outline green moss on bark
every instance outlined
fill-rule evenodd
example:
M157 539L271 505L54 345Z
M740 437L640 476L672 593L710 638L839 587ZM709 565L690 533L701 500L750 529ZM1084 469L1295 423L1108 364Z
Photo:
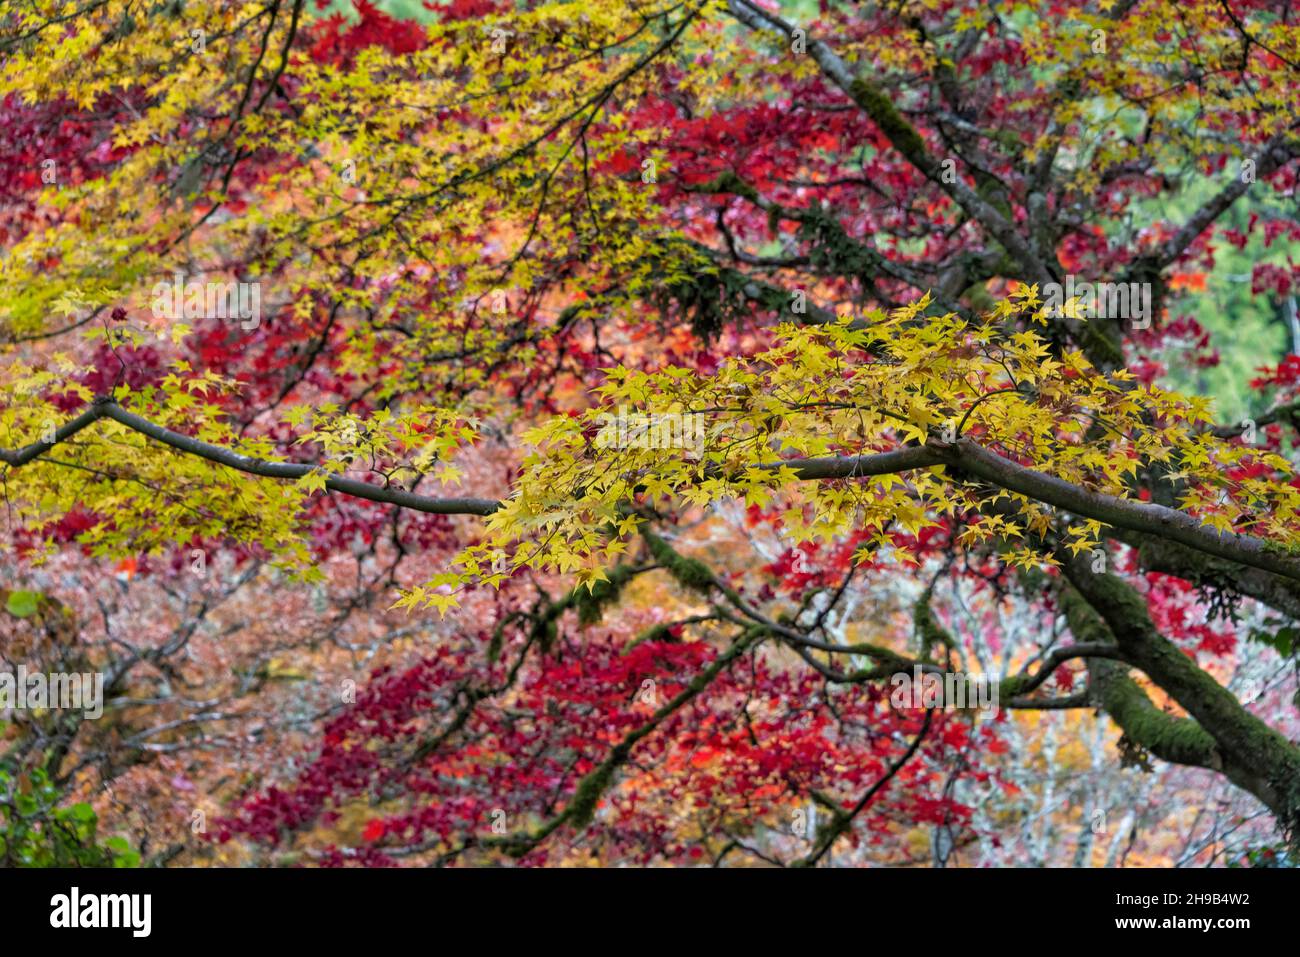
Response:
M899 112L887 95L865 77L859 76L852 81L849 91L854 100L870 117L895 147L911 161L929 175L931 171L928 166L926 150L924 142L913 126Z
M932 652L936 645L948 650L954 647L954 642L950 633L940 625L933 613L931 606L932 591L928 587L913 606L913 625L920 642L920 657L925 660L932 660Z
M589 590L584 585L574 590L573 601L578 613L579 624L584 627L599 623L603 616L605 608L618 601L624 588L633 576L632 567L625 565L619 565L607 571L607 580L598 582Z
M680 584L687 589L706 594L715 584L714 576L708 567L700 561L683 556L674 549L661 537L647 529L643 529L642 534L655 561L659 564Z
M569 803L566 816L570 825L579 830L587 826L593 818L597 804L601 796L613 781L616 766L612 761L607 761L585 776L579 783Z

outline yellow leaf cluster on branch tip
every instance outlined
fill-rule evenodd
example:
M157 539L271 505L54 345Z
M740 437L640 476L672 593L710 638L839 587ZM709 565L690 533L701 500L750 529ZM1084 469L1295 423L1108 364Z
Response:
M1023 495L952 478L943 467L805 483L784 460L869 455L915 444L952 442L960 434L1011 460L1086 490L1133 499L1138 469L1160 462L1176 466L1188 490L1184 501L1208 527L1250 533L1284 543L1300 542L1300 493L1286 481L1293 473L1285 459L1217 438L1201 427L1211 411L1204 402L1095 370L1076 352L1055 359L1035 332L1005 330L1024 300L971 322L953 314L925 318L917 304L824 326L785 326L771 347L749 358L732 358L713 376L671 367L652 372L616 367L593 393L597 403L582 415L557 417L527 432L531 449L514 493L488 521L485 540L460 556L457 589L480 583L487 555L509 555L509 565L591 576L625 551L636 530L635 513L649 505L665 511L700 508L727 499L766 502L780 497L804 506L791 512L789 532L795 541L830 538L861 528L917 533L944 515L973 514L999 503L1010 513L977 515L960 535L967 546L990 538L1005 542L1004 560L1018 567L1053 562L1031 546L1053 524L1052 510ZM1095 548L1105 533L1101 522L1086 518L1063 529L1070 551ZM1233 466L1260 461L1276 472L1274 481L1231 479ZM878 530L878 544L892 540Z

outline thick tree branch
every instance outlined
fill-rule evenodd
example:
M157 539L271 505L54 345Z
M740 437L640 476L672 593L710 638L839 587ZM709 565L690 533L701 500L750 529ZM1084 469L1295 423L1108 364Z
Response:
M269 461L249 456L167 429L130 412L111 400L100 400L71 421L55 431L52 442L41 441L17 450L0 449L0 459L15 468L33 461L59 443L67 440L102 418L107 418L175 449L245 473L276 479L298 479L318 471L315 465ZM461 514L490 515L501 506L497 500L474 498L443 498L420 495L399 488L379 486L327 472L325 479L326 488L348 495L434 514Z
M1115 538L1137 549L1139 560L1147 570L1175 576L1198 585L1209 584L1231 590L1254 599L1300 622L1300 587L1291 579L1255 568L1244 568L1237 563L1215 558L1180 544L1148 535L1112 529Z
M932 441L925 447L934 449L943 461L1004 489L1105 524L1170 540L1208 554L1300 581L1300 561L1277 546L1250 535L1224 533L1203 524L1187 513L1158 504L1134 501L1080 487L1057 477L1022 466L962 437L949 445Z
M1063 561L1063 569L1072 589L1063 590L1062 604L1077 641L1115 640L1127 662L1140 669L1189 713L1190 719L1178 719L1157 710L1129 678L1103 666L1092 666L1102 705L1134 741L1166 760L1218 769L1237 785L1251 792L1270 808L1286 833L1293 834L1300 821L1300 749L1254 715L1187 655L1157 631L1139 594L1115 575L1093 573L1081 557Z
M1265 540L1243 534L1227 534L1205 525L1189 514L1159 504L1138 502L1091 490L1018 464L963 437L949 444L933 439L926 444L866 455L782 460L756 466L765 470L790 469L802 480L852 479L942 465L955 466L974 477L1054 507L1122 529L1172 541L1210 555L1300 582L1300 560ZM27 463L104 417L176 449L252 475L297 480L318 470L314 465L266 461L169 430L130 412L111 400L100 400L54 433L55 443L38 442L17 450L0 450L0 459L14 467ZM490 515L502 505L493 499L432 497L327 473L324 486L332 491L429 513Z

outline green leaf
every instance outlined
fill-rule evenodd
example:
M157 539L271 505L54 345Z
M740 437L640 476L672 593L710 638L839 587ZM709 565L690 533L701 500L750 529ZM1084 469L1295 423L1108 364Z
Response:
M1281 629L1274 633L1266 631L1256 631L1251 634L1251 640L1270 646L1284 656L1291 656L1300 646L1300 629L1288 626Z
M41 595L35 592L19 590L11 592L6 602L6 610L12 615L19 618L28 618L38 610Z

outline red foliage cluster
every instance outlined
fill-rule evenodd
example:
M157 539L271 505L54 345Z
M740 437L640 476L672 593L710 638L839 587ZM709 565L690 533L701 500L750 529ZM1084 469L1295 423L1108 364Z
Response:
M216 828L219 841L241 835L274 846L290 833L337 820L338 808L351 803L398 798L404 808L376 816L364 833L370 844L359 853L327 855L330 863L390 864L413 848L472 848L502 813L513 831L553 816L616 744L645 724L656 706L681 693L718 652L706 642L645 641L627 649L602 630L593 628L579 648L563 650L526 670L510 693L486 699L468 715L456 736L442 737L439 732L457 721L471 689L497 686L505 679L521 640L511 643L496 666L483 665L487 633L398 673L377 672L353 705L326 725L319 754L287 784L249 799ZM731 667L631 750L631 779L602 798L594 830L584 838L598 854L646 862L694 859L701 852L695 840L671 829L669 821L697 799L708 801L709 812L744 830L763 820L781 826L793 796L814 789L845 795L845 807L883 775L921 727L922 712L893 709L881 687L857 687L829 697L814 673L781 669L758 656ZM885 796L872 805L857 836L876 842L898 823L967 823L970 811L932 787L930 764L996 742L996 724L979 726L938 713L921 749L926 758L904 766ZM524 864L543 863L555 849L540 847L521 856ZM439 742L421 756L423 742Z

